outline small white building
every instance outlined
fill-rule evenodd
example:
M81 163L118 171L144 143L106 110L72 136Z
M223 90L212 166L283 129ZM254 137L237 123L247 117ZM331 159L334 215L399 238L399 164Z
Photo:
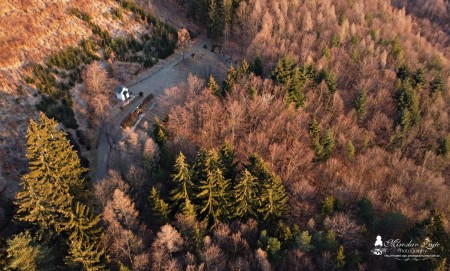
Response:
M119 100L123 101L127 100L130 96L131 92L126 87L122 86L118 86L117 88L116 86L115 92L116 96Z

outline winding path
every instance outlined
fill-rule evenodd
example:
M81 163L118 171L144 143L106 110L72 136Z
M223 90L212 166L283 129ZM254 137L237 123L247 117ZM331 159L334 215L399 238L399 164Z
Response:
M204 59L200 64L202 71L177 68L177 65L183 61L183 57L181 52L173 54L156 65L147 71L146 77L128 86L129 90L135 94L142 92L144 97L153 94L155 98L162 95L165 89L172 87L187 80L189 73L193 73L203 77L208 73L220 71L222 75L226 70L227 64L224 57L219 54L211 53L210 50L203 48L204 44L208 44L207 38L198 37L193 43L190 48L185 51L185 61L188 61L192 54L200 56ZM113 109L105 122L111 125L107 128L105 125L100 128L98 137L97 154L95 168L92 173L92 179L95 181L103 179L107 172L108 162L111 149L120 134L121 129L120 124L125 120L127 116L133 112L142 100L139 96L122 110ZM112 135L115 138L107 138Z

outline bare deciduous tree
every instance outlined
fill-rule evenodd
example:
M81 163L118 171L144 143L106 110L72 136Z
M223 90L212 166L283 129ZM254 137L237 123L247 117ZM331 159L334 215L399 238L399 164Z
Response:
M186 46L189 44L190 40L190 36L189 32L186 28L182 28L178 30L178 47L182 50L183 56L183 61L184 59L184 55Z

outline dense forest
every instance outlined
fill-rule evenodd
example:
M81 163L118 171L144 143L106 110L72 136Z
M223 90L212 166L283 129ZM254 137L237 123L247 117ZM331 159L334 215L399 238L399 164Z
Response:
M157 101L165 115L145 125L143 130L129 132L129 137L117 145L112 153L107 177L94 181L58 122L65 121L45 111L29 122L26 140L28 172L21 177L21 187L12 206L13 218L0 244L0 265L9 270L261 270L448 270L450 258L450 88L450 1L431 1L339 0L335 1L243 0L178 0L167 3L204 29L214 46L208 49L236 53L242 59L231 67L222 83L211 76L204 78L193 76L166 91ZM114 41L101 31L90 41L97 48L153 66L153 60L168 56L175 48L175 30L150 16L132 1L121 1L123 7L144 13L142 20L152 20L159 34L142 42L131 40ZM408 261L376 256L371 251L378 236L420 244L439 243L432 252L439 257ZM87 88L104 88L114 77L96 62L88 66L86 74L73 75L85 79ZM62 53L48 59L49 65L74 70L80 63L68 63ZM83 49L64 51L69 55L79 55L78 62L100 60ZM53 71L36 67L33 82L47 82L42 76ZM90 19L76 10L72 10L76 16L95 26ZM98 111L100 100L91 105L93 115L102 116ZM99 73L97 83L90 75Z

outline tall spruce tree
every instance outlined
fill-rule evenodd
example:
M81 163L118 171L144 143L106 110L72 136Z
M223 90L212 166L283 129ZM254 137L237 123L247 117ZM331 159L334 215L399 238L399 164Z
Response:
M219 156L216 150L210 150L207 155L206 166L207 172L207 176L205 180L200 180L199 192L196 197L200 200L200 213L208 223L215 223L226 220L229 216L229 181L224 178L220 166Z
M411 128L419 123L420 119L420 115L419 98L416 90L412 86L412 80L409 78L403 81L402 80L400 87L396 91L396 97L397 107L399 114L399 124L403 133L408 132Z
M234 183L237 176L237 168L236 155L233 147L230 143L226 142L222 146L219 151L219 153L221 164L221 168L225 179L229 180Z
M154 221L155 219L156 224L161 225L167 223L169 220L169 216L170 212L169 205L162 199L161 198L158 191L157 191L155 187L152 187L151 193L149 197L149 201L153 215Z
M323 146L323 151L321 157L321 159L328 159L332 154L334 150L334 137L331 129L327 129L327 130L324 136L322 144Z
M274 82L282 85L286 92L287 102L289 103L293 103L296 108L303 106L305 98L302 90L304 83L305 78L301 75L300 70L295 61L291 56L285 56L279 60L273 72L271 77Z
M281 179L277 176L272 176L270 180L264 183L262 191L260 196L261 202L261 206L258 210L261 217L266 221L274 221L282 217L286 211L287 205L287 198L285 189Z
M233 192L235 204L235 209L234 214L237 218L241 218L256 217L256 211L260 204L258 196L257 183L257 178L251 175L251 174L248 170L244 170L244 172L238 183L235 187Z
M208 17L209 19L207 25L207 33L209 38L215 43L219 41L223 35L225 24L224 9L223 4L223 0L210 0L209 3Z
M65 226L65 230L69 232L69 254L68 259L70 263L77 263L81 265L84 270L89 271L105 270L105 265L103 264L105 260L104 255L104 251L100 246L100 239L102 230L99 225L100 217L94 215L88 207L83 204L77 202L74 211L71 215L70 219Z
M55 270L53 269L50 263L53 257L50 249L37 243L35 239L31 236L30 232L27 231L17 234L7 241L8 248L7 249L7 265L5 270L39 271Z
M198 185L200 182L200 180L205 180L207 176L206 162L207 158L207 150L203 148L202 148L198 151L196 159L193 164L192 167L192 179L191 179L194 184L194 185Z
M186 204L191 204L190 200L192 196L193 190L194 185L191 180L191 174L189 170L189 165L187 164L185 156L180 152L180 153L176 160L175 167L175 172L172 176L172 180L175 184L175 188L171 192L171 198L180 210L186 210L191 208Z
M321 135L320 137L321 131L320 126L318 121L314 118L309 124L309 132L314 150L316 157L320 157L322 153L323 149L323 147L321 141Z
M359 92L355 100L355 107L357 114L358 119L359 121L363 121L366 115L367 109L367 91L364 90Z
M212 75L210 75L207 85L207 86L211 91L213 94L220 98L221 96L222 98L222 94L220 90L219 86Z
M279 84L286 85L290 82L290 81L296 74L296 69L298 68L294 59L290 56L284 56L278 61L277 65L272 73L271 77L274 82Z
M229 204L228 183L223 177L221 170L217 168L211 171L208 171L208 176L205 181L201 181L200 192L197 196L201 201L200 210L200 214L204 216L204 220L211 224L226 220L229 216L229 210L228 208Z
M258 179L260 184L267 182L271 179L272 175L270 171L264 161L259 155L255 154L251 154L248 159L249 163L246 167L249 172Z
M282 216L286 210L287 198L285 189L281 179L269 170L263 159L256 154L252 154L249 158L250 164L247 166L247 170L258 179L258 198L260 201L260 206L257 210L260 217L267 221L273 221Z
M234 86L235 86L238 75L238 73L236 70L233 66L230 66L229 70L227 71L227 75L225 80L222 83L222 97L226 95L228 93L233 90Z
M159 147L163 147L167 141L167 136L165 131L160 121L156 116L155 119L155 120L153 125L155 141L158 145Z
M79 158L66 137L66 134L58 129L56 121L47 117L41 112L39 124L32 120L30 121L27 133L27 157L29 161L29 168L30 172L22 177L21 188L23 189L17 194L18 216L19 220L24 221L38 225L41 230L56 230L56 232L60 232L65 222L69 218L72 211L71 208L74 197L82 197L84 186L84 181L80 176L87 170L81 167Z

